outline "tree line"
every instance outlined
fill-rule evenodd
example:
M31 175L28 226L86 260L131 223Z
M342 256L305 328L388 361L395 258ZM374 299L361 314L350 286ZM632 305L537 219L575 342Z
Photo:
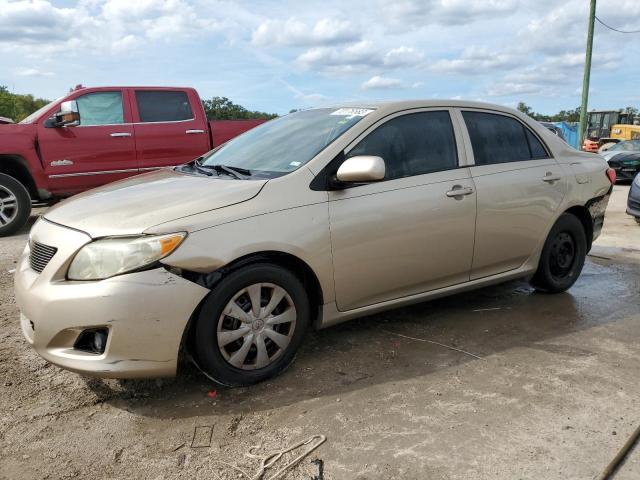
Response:
M579 122L580 117L581 107L579 106L571 110L563 110L553 115L546 115L535 112L533 110L530 106L523 102L519 102L517 108L519 111L539 121L560 122L560 121L571 122ZM623 109L618 109L622 113L627 113L633 115L638 115L639 111L636 107L628 106Z
M6 86L0 85L0 117L4 117L9 118L17 122L21 121L29 115L50 102L49 100L41 98L36 98L30 94L15 94L10 92ZM240 105L236 104L226 97L214 97L209 100L203 100L202 103L208 119L212 120L263 119L277 118L278 114L249 110Z
M9 118L15 121L21 121L29 115L47 104L49 100L37 98L30 94L24 95L11 93L6 86L0 85L0 116L3 117Z

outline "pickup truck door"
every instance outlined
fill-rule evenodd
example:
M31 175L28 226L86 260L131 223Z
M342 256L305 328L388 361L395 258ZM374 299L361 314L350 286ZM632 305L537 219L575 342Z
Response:
M123 178L138 173L134 133L126 90L119 89L79 92L66 100L77 100L80 117L80 126L46 127L42 121L38 126L38 143L45 173L49 179L49 187L52 192L58 194L75 193Z
M134 116L134 127L140 170L149 170L186 163L211 150L208 123L196 92L191 89L180 90L170 89L130 89L131 105Z

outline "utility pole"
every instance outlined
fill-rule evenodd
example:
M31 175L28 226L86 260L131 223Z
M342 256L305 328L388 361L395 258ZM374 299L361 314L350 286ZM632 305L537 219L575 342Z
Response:
M583 142L585 133L588 103L589 87L591 66L594 26L596 7L596 0L590 0L590 8L588 30L587 42L582 91L582 97L579 128L579 142Z

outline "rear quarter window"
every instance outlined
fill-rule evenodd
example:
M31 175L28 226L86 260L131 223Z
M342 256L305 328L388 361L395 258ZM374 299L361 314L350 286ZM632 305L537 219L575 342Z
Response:
M193 118L193 114L186 91L143 91L139 90L135 92L140 122L165 122L189 120Z

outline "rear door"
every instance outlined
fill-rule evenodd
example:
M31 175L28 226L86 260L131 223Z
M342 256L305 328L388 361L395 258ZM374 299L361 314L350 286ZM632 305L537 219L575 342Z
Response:
M199 104L200 100L195 90L189 89L182 90L162 89L131 89L132 106L135 122L134 127L140 170L150 170L161 167L179 165L190 161L207 152L210 147L207 121Z
M566 180L562 169L551 155L549 150L535 133L517 118L509 115L490 111L463 109L461 115L467 128L467 150L473 152L474 164L469 168L477 190L477 215L471 280L497 274L518 268L530 257L543 240L556 216L566 190Z
M387 165L384 181L329 192L330 231L334 266L336 300L339 310L345 311L468 281L472 259L476 208L475 189L468 169L464 165L464 150L456 141L454 132L458 127L452 122L448 108L396 114L382 121L360 137L346 152L346 156L373 155L382 157Z
M55 193L73 193L94 187L138 173L134 133L126 90L115 89L85 92L80 91L67 99L77 100L81 123L77 126L55 127L47 128L42 121L38 127L39 146L44 165L44 169L49 178L50 189Z

